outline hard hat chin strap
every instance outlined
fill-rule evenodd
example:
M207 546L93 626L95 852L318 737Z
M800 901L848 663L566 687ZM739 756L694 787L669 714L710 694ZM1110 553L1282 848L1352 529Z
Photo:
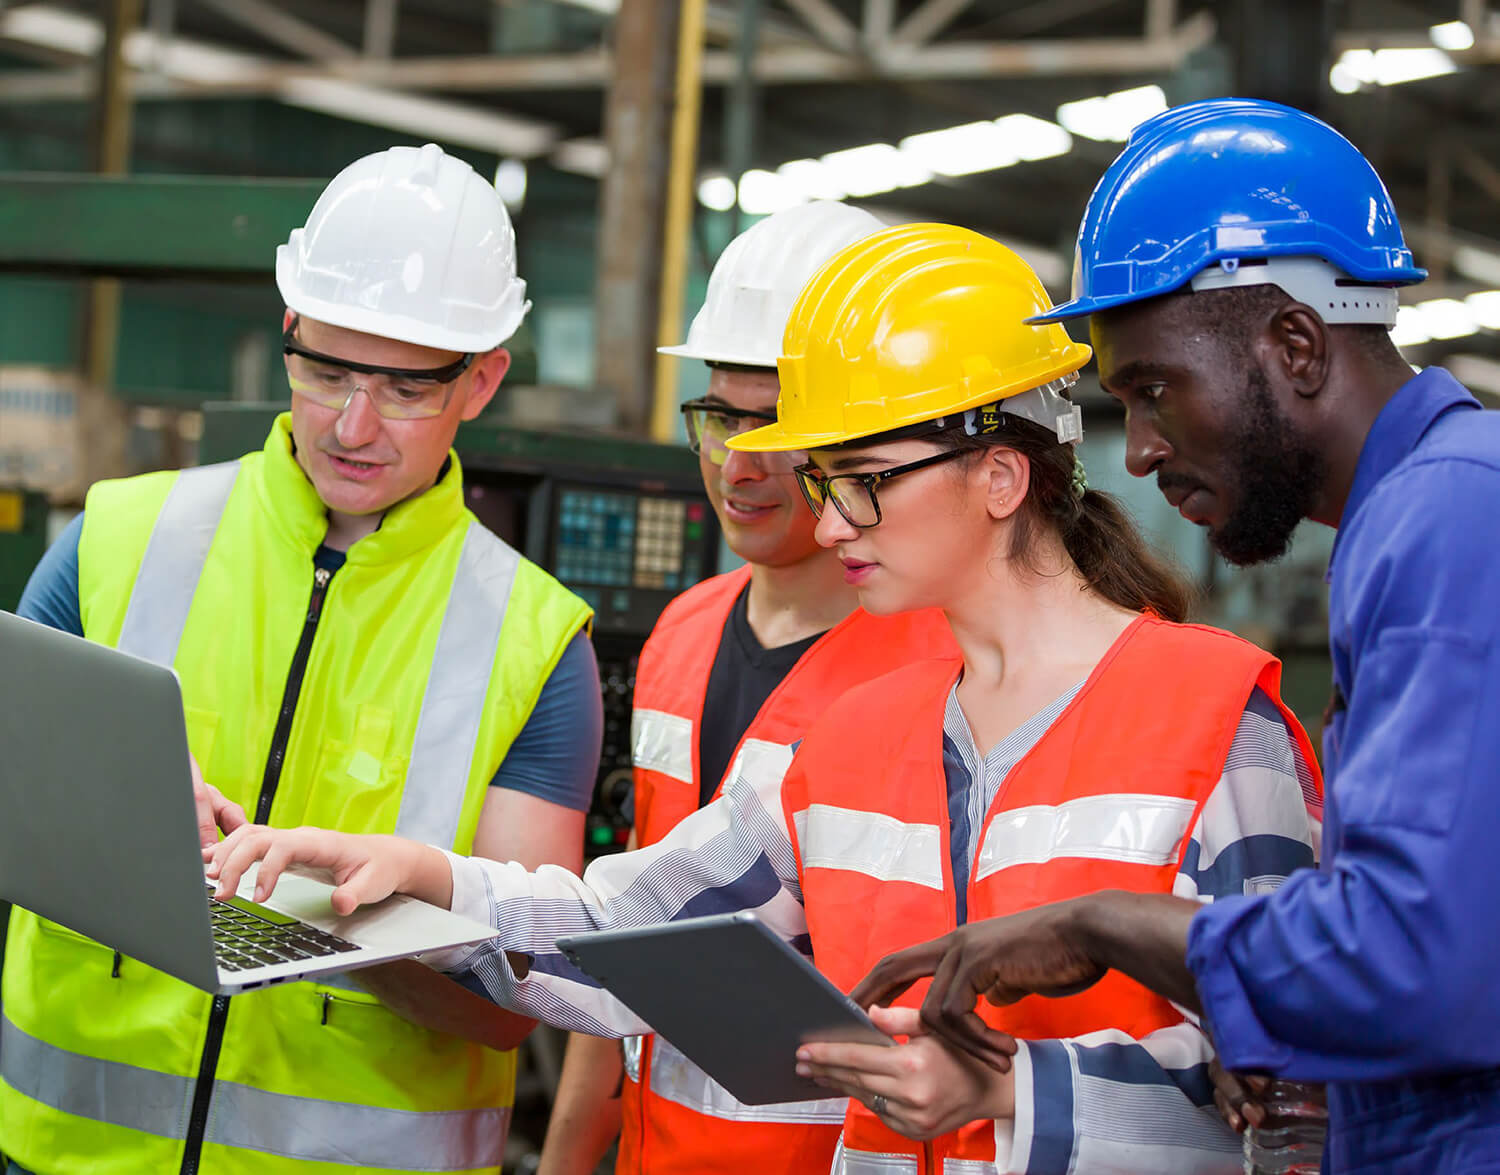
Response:
M1398 307L1398 293L1390 286L1364 283L1352 278L1330 262L1315 256L1279 256L1262 259L1225 258L1200 271L1190 281L1193 292L1259 285L1275 285L1290 296L1312 308L1329 325L1362 324L1395 327Z
M1029 420L1055 432L1060 443L1077 443L1082 437L1082 409L1064 394L1079 378L1075 372L1048 383L988 405L966 410L962 414L964 431L969 435L987 435L1002 427L1001 415L1010 415Z

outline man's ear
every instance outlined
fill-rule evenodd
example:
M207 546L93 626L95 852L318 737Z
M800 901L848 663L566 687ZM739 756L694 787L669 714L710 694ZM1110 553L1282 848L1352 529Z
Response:
M1321 392L1329 376L1330 360L1330 328L1314 310L1302 303L1289 303L1278 312L1269 325L1271 355L1282 376L1300 398L1312 399Z
M1008 518L1015 513L1025 499L1029 489L1030 459L1014 449L1002 446L993 446L985 450L979 472L985 479L986 499L990 515L996 519Z
M511 363L511 354L503 347L499 347L476 357L469 370L468 389L464 406L459 418L463 421L472 421L483 411L497 391Z

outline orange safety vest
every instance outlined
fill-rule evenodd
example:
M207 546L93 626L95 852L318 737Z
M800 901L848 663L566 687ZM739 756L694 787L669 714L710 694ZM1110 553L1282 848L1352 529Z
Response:
M764 1106L744 1106L663 1039L639 1036L625 1042L626 1071L617 1173L690 1174L771 1171L826 1175L836 1148L847 1101L842 1098ZM671 602L642 650L637 673L632 727L636 835L642 847L657 842L700 806L699 733L710 673L736 599L749 581L748 567L700 583ZM936 610L878 618L858 609L812 644L766 701L742 737L725 778L750 743L797 743L834 698L853 686L919 659L941 657L945 675L956 665L957 650L945 619Z
M1276 703L1313 771L1317 765L1304 731L1279 697L1280 662L1230 633L1142 616L1117 640L1069 706L1008 776L986 815L967 891L968 918L975 922L1106 889L1170 893L1192 830L1221 773L1246 704L1257 685ZM883 955L953 930L957 918L942 745L945 706L957 673L951 665L925 664L906 667L846 694L804 742L784 781L783 798L796 839L807 919L818 966L843 990L850 990ZM979 1004L985 1022L1023 1039L1054 1039L1114 1028L1138 1038L1184 1019L1170 1002L1114 971L1082 994L1060 999L1029 997L1005 1009ZM922 1144L891 1131L859 1102L849 1102L840 1170L850 1175L951 1175L997 1161L994 1122L980 1122ZM927 992L926 980L897 1002L915 1007Z

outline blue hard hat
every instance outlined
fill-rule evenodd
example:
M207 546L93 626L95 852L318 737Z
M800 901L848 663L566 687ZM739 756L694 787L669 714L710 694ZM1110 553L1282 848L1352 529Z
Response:
M1379 176L1360 152L1331 126L1304 112L1262 100L1222 98L1181 105L1143 122L1098 183L1087 206L1078 236L1072 299L1029 321L1053 323L1168 293L1189 283L1197 273L1218 262L1298 256L1321 257L1358 282L1412 284L1426 278L1405 244L1393 204Z

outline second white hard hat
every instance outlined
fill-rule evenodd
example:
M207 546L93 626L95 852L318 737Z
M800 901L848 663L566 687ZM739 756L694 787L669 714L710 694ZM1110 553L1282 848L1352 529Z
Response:
M337 175L320 196L308 218L277 251L276 280L284 302L293 312L336 326L444 350L479 354L500 345L514 333L527 312L526 283L517 276L515 236L508 214L493 185L433 143L420 148L396 147L356 160Z
M847 246L885 227L884 223L865 210L834 201L817 201L783 210L760 221L734 239L723 252L710 274L705 302L691 324L685 344L658 348L661 353L713 362L775 369L788 313L805 284L826 261Z

